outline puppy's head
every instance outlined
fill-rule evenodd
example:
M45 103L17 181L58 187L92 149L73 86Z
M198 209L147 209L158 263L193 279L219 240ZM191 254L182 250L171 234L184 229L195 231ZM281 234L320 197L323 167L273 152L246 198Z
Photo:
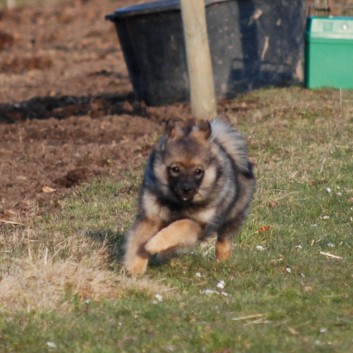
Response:
M211 127L208 121L188 120L189 121L172 120L167 122L165 129L165 133L158 147L159 161L157 164L157 174L165 186L164 191L172 200L182 204L187 204L191 203L197 199L197 195L210 165L211 158L209 138L211 134Z

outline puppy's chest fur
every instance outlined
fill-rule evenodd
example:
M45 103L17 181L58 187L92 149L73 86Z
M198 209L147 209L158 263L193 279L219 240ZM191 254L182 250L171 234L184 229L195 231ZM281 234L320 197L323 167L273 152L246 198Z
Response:
M210 207L209 206L205 207L192 205L185 205L185 206L173 204L168 202L164 202L158 198L155 194L150 191L146 191L142 194L142 199L144 216L158 224L159 223L167 225L177 220L185 218L193 220L202 226L203 225L212 222L212 220L216 214L216 208Z

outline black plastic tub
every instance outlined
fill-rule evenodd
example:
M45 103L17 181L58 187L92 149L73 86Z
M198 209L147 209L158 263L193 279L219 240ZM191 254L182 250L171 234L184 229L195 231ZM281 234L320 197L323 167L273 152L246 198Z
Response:
M216 94L218 98L229 98L241 92L263 86L288 84L302 80L302 71L304 47L303 35L305 27L305 0L290 1L286 0L206 0L206 15ZM115 25L135 93L138 99L143 100L150 105L160 105L189 100L189 86L180 5L178 0L165 0L117 9L114 13L107 15L107 19L112 21Z

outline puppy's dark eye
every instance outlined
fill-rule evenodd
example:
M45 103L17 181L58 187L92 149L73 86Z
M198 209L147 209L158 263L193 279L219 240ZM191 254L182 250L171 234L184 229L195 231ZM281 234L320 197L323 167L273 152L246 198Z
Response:
M204 172L201 168L196 168L198 169L195 169L194 173L197 178L201 178L203 176Z
M173 165L169 167L169 172L171 176L175 177L179 176L180 172L180 170L179 166L175 165Z

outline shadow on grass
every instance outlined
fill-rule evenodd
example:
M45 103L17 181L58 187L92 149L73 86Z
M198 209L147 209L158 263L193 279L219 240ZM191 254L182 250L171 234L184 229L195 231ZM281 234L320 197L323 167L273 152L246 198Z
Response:
M109 257L109 261L118 263L122 265L124 252L125 234L121 232L115 232L109 229L103 229L101 230L94 230L86 232L86 236L100 244L108 250Z
M121 232L115 232L111 230L101 230L87 231L86 236L100 244L104 247L108 249L109 262L115 263L121 265L123 264L124 253L125 239L125 234ZM167 264L174 258L180 256L179 252L168 256L162 259L156 255L152 255L149 261L149 266L153 268L162 266Z

